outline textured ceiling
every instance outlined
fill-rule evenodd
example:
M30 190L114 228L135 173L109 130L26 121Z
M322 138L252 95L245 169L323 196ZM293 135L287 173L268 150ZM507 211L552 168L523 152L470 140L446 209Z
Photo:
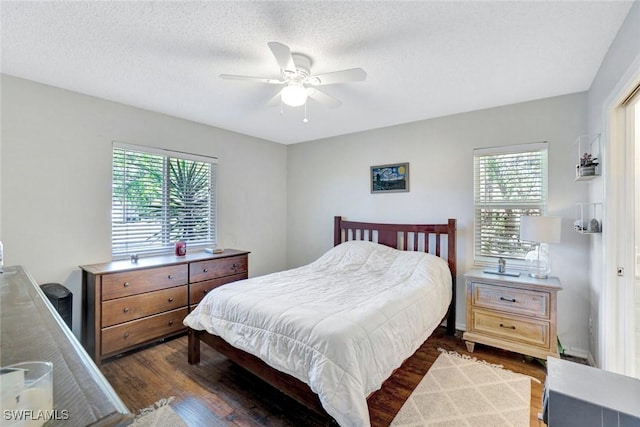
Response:
M222 1L173 2L67 1L32 2L1 1L2 72L43 83L187 119L286 144L322 138L462 112L588 90L602 60L630 8L630 1L455 2L341 1L256 2ZM273 85L219 79L218 74L238 74L279 78L278 66L266 43L276 40L312 58L312 75L361 66L369 74L365 82L325 86L324 91L343 102L334 110L311 101L308 105L309 123L302 123L304 109L285 107L282 117L279 106L266 106L279 88Z

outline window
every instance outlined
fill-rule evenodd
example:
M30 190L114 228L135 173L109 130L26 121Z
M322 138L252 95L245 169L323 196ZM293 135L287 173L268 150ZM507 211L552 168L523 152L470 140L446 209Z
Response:
M112 195L112 256L116 257L136 253L164 253L173 251L176 241L185 241L189 245L215 245L216 237L216 181L217 159L213 158L125 144L113 143Z
M474 162L475 262L495 262L495 258L500 257L519 260L523 260L534 244L519 241L520 217L524 215L544 215L547 201L547 142L474 150Z

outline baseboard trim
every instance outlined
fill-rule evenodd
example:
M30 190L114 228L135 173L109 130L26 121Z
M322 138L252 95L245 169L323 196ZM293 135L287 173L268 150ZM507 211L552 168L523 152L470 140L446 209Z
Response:
M595 361L593 357L590 352L586 350L573 348L569 348L565 347L563 352L567 355L583 359L585 359L590 366L595 366Z

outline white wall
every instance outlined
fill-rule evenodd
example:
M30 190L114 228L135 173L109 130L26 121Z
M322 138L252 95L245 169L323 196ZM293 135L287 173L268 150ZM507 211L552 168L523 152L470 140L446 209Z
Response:
M5 247L5 265L21 264L27 267L38 283L57 282L66 285L74 294L74 333L79 334L81 290L79 265L110 261L111 161L112 140L177 150L218 157L220 161L218 176L218 216L219 238L222 247L250 250L250 276L258 275L284 269L286 265L286 146L180 119L8 76L2 74L2 123L0 236Z
M640 64L640 2L635 2L628 14L616 37L605 56L588 93L588 133L601 133L605 154L617 148L611 146L611 136L608 131L608 114L616 97L620 95L621 85L626 83L630 73L636 73ZM608 255L605 251L604 240L611 237L608 227L604 227L602 236L593 236L592 241L591 259L590 316L594 324L589 348L598 366L608 368L603 365L606 344L602 338L605 331L619 330L619 325L613 324L607 325L606 322L611 322L611 318L607 319L602 311L603 305L603 290L607 287L616 286L614 272L604 272L604 261ZM604 202L606 206L615 203L615 194L606 194L605 185L608 179L613 178L618 171L608 167L610 158L604 157L603 178L590 182L590 199L594 202Z
M600 284L591 285L588 271L588 246L593 238L572 233L575 203L588 199L587 184L573 182L575 159L573 140L587 130L587 94L581 93L450 116L312 142L286 146L8 76L1 75L2 117L0 156L0 238L5 245L6 264L26 264L38 282L60 282L74 291L74 333L79 334L80 275L77 265L110 260L110 193L111 144L113 140L220 156L219 237L223 246L252 250L249 273L253 276L308 263L332 246L333 215L359 220L406 222L441 222L450 217L458 218L458 327L464 325L464 271L472 266L473 197L472 148L548 140L550 144L550 189L549 214L563 216L563 243L551 247L555 275L560 277L565 288L559 295L559 335L567 350L580 355L589 349L588 327L589 299ZM370 165L410 161L410 193L370 195L368 175ZM596 94L596 82L589 95L589 131L593 131L593 104L607 96ZM629 15L638 22L638 8L636 4ZM591 303L592 315L597 319L597 300Z
M548 214L563 216L562 243L550 246L554 275L559 276L565 288L558 295L558 333L568 352L585 356L588 344L589 286L588 263L589 237L574 232L575 203L587 201L587 185L574 181L577 152L572 142L586 131L586 93L574 94L417 122L288 146L288 267L295 267L313 260L332 246L333 217L339 214L353 221L441 223L452 217L458 220L458 273L457 325L463 329L465 318L465 299L463 273L473 265L473 149L478 148L549 140L549 157L550 173ZM410 161L410 193L370 194L369 166L404 161Z

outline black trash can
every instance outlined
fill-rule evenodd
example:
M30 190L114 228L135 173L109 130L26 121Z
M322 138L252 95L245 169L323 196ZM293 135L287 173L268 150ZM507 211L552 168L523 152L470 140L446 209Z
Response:
M50 301L53 306L70 329L72 329L72 317L73 295L69 289L58 283L48 283L40 286L43 291Z

